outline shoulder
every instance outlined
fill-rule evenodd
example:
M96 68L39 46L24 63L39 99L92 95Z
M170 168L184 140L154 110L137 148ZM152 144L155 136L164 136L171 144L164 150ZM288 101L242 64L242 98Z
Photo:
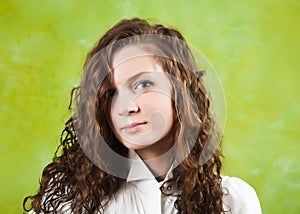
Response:
M227 211L232 214L242 213L245 214L261 214L261 209L259 200L257 195L254 189L247 183L241 179L239 178L226 176L222 176L222 186L224 194L223 201L224 210Z

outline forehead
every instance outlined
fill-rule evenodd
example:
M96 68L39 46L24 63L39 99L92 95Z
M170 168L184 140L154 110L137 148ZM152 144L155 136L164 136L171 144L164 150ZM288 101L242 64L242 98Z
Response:
M136 46L129 46L123 48L115 53L112 60L113 68L112 72L113 76L114 84L117 87L125 83L129 79L141 73L164 72L161 66L155 58L154 54L153 54L142 49L142 47Z

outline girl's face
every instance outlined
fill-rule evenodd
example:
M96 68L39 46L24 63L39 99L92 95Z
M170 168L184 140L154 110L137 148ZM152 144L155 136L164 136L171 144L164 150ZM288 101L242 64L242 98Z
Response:
M156 149L162 149L166 147L166 144L172 144L171 139L167 137L173 125L173 112L171 94L172 88L169 79L158 62L151 56L137 46L129 46L122 49L115 54L113 58L113 82L116 89L112 99L110 114L114 132L120 142L128 148L136 150L149 148L154 145Z

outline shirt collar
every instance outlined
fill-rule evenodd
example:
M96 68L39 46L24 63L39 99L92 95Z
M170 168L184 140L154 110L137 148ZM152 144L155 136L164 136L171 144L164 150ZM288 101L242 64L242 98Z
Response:
M129 153L130 165L129 171L126 182L142 181L151 180L156 180L154 176L147 166L144 162L134 150L129 150ZM166 175L165 179L158 183L162 183L169 179L173 176L172 172L174 164L172 164Z

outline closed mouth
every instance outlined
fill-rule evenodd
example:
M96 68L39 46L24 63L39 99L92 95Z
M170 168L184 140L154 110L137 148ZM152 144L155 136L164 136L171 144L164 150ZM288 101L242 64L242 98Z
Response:
M133 123L126 125L125 126L121 128L121 130L124 129L134 128L135 127L141 125L147 124L147 122L140 122L136 123Z

